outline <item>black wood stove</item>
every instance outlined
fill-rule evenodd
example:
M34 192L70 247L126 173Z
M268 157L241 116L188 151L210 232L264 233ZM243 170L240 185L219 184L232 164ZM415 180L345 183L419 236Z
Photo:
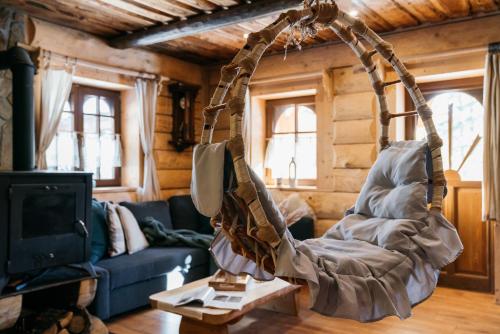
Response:
M92 191L92 174L80 172L52 172L35 170L35 147L33 93L33 78L35 69L26 50L17 47L0 53L0 69L11 69L13 77L13 171L0 172L0 296L8 278L14 276L58 266L88 261L90 254L90 210Z

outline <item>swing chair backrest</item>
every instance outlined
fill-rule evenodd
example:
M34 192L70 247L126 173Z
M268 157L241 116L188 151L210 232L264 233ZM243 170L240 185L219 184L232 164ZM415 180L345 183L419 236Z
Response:
M366 180L360 192L354 208L354 213L361 214L368 217L373 217L393 219L409 219L418 220L423 219L428 215L427 202L428 183L428 177L426 167L426 156L427 146L425 142L417 141L403 141L401 142L394 142L380 153L376 161L370 170Z
M441 210L445 182L442 165L441 152L442 141L437 134L432 118L432 113L414 79L405 66L396 56L391 45L382 39L362 21L339 10L335 3L320 3L316 1L313 5L306 1L303 9L289 11L280 15L277 20L259 32L253 33L248 36L247 42L230 63L222 68L220 81L211 99L209 106L204 109L204 125L201 141L202 145L210 143L218 114L222 111L230 113L230 138L227 145L233 163L237 187L233 194L248 208L251 226L247 226L247 232L261 246L266 246L271 255L280 243L282 226L275 229L265 208L271 207L270 202L263 205L262 201L273 201L268 197L258 194L266 191L262 182L256 182L255 176L245 162L245 150L242 134L242 121L245 108L245 96L249 82L263 53L279 34L287 28L299 28L303 31L315 31L309 28L314 25L315 29L331 29L352 49L365 68L378 101L380 128L379 145L383 155L385 150L397 157L397 153L389 150L397 144L389 143L388 136L389 123L392 118L417 115L422 119L427 135L427 144L432 155L433 193L431 203L431 210ZM407 90L416 107L416 111L399 114L389 113L385 92L385 87L397 82L383 82L373 57L379 55L392 66ZM236 233L227 224L222 226L225 233L231 237L233 249L244 255L248 255L249 247L244 235ZM367 50L360 38L372 47L371 51ZM230 215L223 208L222 216Z

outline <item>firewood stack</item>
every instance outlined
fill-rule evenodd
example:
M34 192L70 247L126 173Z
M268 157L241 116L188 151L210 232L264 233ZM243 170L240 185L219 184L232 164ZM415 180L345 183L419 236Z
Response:
M65 284L20 295L9 298L17 302L19 314L14 317L9 317L10 321L14 326L4 332L1 330L9 327L0 328L0 332L10 334L107 334L108 330L102 321L88 312L87 307L91 304L94 299L97 286L97 279L91 278L71 284ZM12 308L5 302L4 308ZM0 313L0 320L2 320L2 311ZM0 311L2 306L0 302Z
M26 314L22 316L21 320L16 327L11 330L12 333L41 334L107 334L108 330L101 320L89 314L86 309L75 308L70 311L57 309L47 309L41 312L33 311L26 311Z

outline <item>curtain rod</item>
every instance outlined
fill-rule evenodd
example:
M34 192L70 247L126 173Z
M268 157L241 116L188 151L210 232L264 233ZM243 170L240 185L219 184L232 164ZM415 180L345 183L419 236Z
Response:
M52 51L41 48L34 47L23 43L18 42L17 45L31 52L37 51L46 52L50 55L50 57L58 58L61 60L74 60L75 65L78 66L102 71L119 74L127 76L148 79L158 79L162 82L170 81L169 77L157 75L155 74L136 71L113 66L102 64L80 59L73 57L66 56Z

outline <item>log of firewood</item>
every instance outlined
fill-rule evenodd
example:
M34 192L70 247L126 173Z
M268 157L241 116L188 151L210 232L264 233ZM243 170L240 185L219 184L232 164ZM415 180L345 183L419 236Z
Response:
M90 332L91 322L91 316L86 309L75 309L74 311L74 315L68 327L68 329L71 333L75 334L88 333Z
M43 334L57 334L58 332L57 324L54 324L52 325L48 328L41 333Z
M85 318L81 315L74 315L72 319L68 327L68 328L71 333L78 334L82 333L85 329L86 327L86 323Z
M67 328L70 323L73 317L73 312L70 311L66 313L63 318L59 319L58 324L59 328L62 329Z
M77 307L82 309L90 305L94 299L97 288L97 279L88 279L81 282L80 283L78 299L77 298L76 307Z
M70 332L66 329L65 328L61 330L58 334L70 334Z
M107 328L103 322L98 318L94 316L91 316L91 321L90 334L108 334L109 332Z

